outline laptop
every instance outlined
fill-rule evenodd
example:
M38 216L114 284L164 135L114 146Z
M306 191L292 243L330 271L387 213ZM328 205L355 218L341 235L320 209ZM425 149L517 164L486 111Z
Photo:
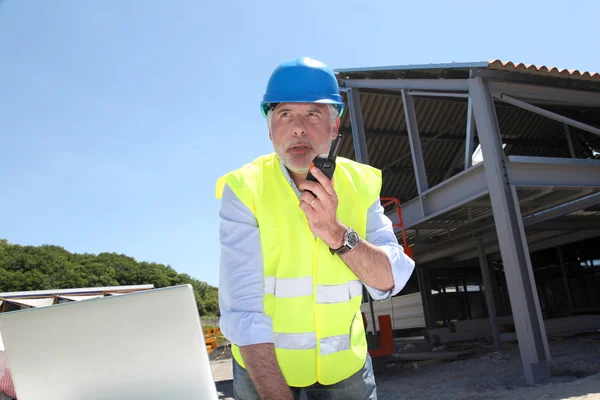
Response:
M19 400L37 400L196 399L218 399L193 290L190 284L171 287L55 305L49 307L28 309L0 314L0 327L8 364Z

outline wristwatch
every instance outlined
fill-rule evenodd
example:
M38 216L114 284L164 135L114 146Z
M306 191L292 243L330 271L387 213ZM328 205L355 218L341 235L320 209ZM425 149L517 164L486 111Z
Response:
M341 248L335 249L329 249L332 255L336 254L341 255L346 253L353 249L357 245L359 241L359 236L351 227L344 233L344 242Z

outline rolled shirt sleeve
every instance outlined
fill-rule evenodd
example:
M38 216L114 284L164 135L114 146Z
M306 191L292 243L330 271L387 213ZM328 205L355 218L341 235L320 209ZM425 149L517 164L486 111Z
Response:
M221 316L220 321L220 328L225 337L233 344L240 346L262 343L273 343L272 319L264 311L264 273L263 260L258 225L255 217L249 209L238 199L229 187L225 186L223 193L220 212L221 223L220 229L221 258L218 296Z
M374 300L383 301L399 293L405 286L414 271L415 262L405 254L403 247L398 242L393 230L392 222L385 214L385 212L378 198L369 209L367 217L367 224L366 241L384 250L388 257L390 263L394 281L394 285L392 289L386 292L380 290L363 283Z

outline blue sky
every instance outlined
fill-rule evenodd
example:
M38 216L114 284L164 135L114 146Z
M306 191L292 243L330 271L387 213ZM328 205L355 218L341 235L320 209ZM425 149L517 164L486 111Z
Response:
M219 283L218 201L214 197L214 183L220 175L272 150L258 105L270 73L282 61L303 55L318 59L335 68L499 59L593 71L600 71L600 54L595 46L599 33L600 2L580 0L574 8L557 1L434 1L405 2L395 1L232 1L228 2L125 0L0 0L0 237L21 245L55 244L74 252L118 252L143 260L163 263L211 284Z

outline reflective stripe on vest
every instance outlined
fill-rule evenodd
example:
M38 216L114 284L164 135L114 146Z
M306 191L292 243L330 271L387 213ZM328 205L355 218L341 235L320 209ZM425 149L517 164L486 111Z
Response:
M303 350L316 349L316 333L274 333L274 343L276 348L291 350ZM326 355L350 349L350 335L340 335L338 336L334 336L322 338L320 341L320 355Z
M299 278L289 278L285 279L273 277L265 277L265 293L274 295L278 298L286 298L306 296L312 295L313 291L313 280L311 276Z
M288 298L304 296L309 296L313 294L313 281L312 277L291 278L278 278L271 276L265 278L265 284L264 289L266 294L274 295L278 298ZM358 280L352 280L347 283L336 285L317 285L316 288L317 303L322 304L326 304L346 302L354 297L362 295L362 283Z

